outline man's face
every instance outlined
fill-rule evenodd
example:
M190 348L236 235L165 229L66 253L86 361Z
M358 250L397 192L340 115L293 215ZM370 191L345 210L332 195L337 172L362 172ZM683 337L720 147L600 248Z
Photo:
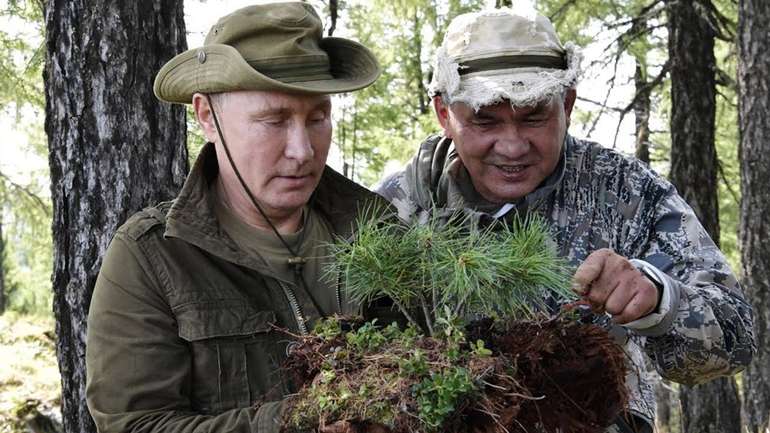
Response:
M238 91L219 95L215 100L214 107L226 142L235 164L255 198L269 216L282 217L295 214L306 204L317 185L323 172L331 140L331 101L329 95L296 95L277 92L249 91ZM199 99L195 105L198 116L208 140L215 142L219 169L219 180L230 198L250 204L227 158L211 119L207 117L205 100Z
M439 121L444 129L445 136L452 139L459 156L470 175L475 189L487 200L493 203L510 202L523 197L537 188L540 183L554 171L561 155L561 147L566 133L575 96L574 90L569 89L565 99L558 96L532 107L513 107L507 102L482 107L476 112L464 103L455 103L445 106L439 97L433 99Z

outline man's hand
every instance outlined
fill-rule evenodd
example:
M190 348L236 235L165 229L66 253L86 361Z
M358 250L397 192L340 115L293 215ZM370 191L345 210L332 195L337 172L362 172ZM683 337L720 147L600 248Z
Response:
M625 324L643 317L651 313L657 305L659 297L658 290L654 283L645 276L627 259L611 250L604 248L596 251L589 255L586 259L578 268L573 277L573 290L589 302L594 312L601 313L605 311L613 316L613 321L619 324Z

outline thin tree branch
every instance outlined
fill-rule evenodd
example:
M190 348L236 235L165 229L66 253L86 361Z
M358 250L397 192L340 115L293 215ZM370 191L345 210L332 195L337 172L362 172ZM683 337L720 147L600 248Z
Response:
M1 179L10 186L10 188L20 192L27 196L32 202L44 212L46 216L50 216L51 212L50 208L44 202L38 195L31 191L26 187L17 183L12 180L6 175L0 171L0 179Z
M731 196L734 202L738 205L740 205L740 199L733 187L734 182L729 181L724 170L724 167L721 161L717 160L717 167L718 171L723 183L727 189Z
M559 16L564 13L565 13L567 9L576 3L576 0L568 0L562 4L558 10L549 16L549 20L553 22L555 22L559 20Z
M621 112L623 109L619 107L609 106L604 103L580 96L577 97L578 101L582 101L590 103L610 110L618 112Z

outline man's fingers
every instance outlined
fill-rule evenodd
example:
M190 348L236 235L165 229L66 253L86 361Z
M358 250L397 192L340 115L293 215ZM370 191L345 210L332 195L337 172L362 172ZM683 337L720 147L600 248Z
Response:
M575 273L572 280L572 289L580 295L584 295L590 291L592 282L599 278L602 272L608 257L613 253L612 250L604 248L596 251L590 254L578 268Z
M611 292L604 303L604 308L606 312L614 316L622 314L636 293L632 290L625 290L620 287L616 287L616 289Z

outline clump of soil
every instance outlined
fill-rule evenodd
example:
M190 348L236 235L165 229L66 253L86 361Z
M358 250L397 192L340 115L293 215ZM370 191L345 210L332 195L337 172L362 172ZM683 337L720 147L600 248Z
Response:
M507 432L548 432L599 433L613 423L628 401L624 381L626 372L625 355L603 328L578 322L564 314L555 318L497 323L489 319L474 322L463 329L449 322L436 337L423 336L414 328L400 329L394 325L379 329L370 323L354 325L350 332L342 332L339 321L326 321L313 335L301 338L285 365L299 387L299 392L291 398L284 422L284 432L316 430L340 421L375 423L394 433L431 432L463 433L473 430Z
M494 329L489 321L476 324L469 332L469 338L477 336L485 340L495 354L502 357L515 366L517 383L534 398L512 396L504 390L492 387L484 392L493 404L494 411L486 410L498 414L501 422L509 432L543 431L548 432L562 431L580 433L601 432L613 422L627 403L627 391L625 386L626 358L624 353L603 328L593 325L560 319L538 321L518 321L507 324L502 330ZM506 422L509 417L515 422Z

